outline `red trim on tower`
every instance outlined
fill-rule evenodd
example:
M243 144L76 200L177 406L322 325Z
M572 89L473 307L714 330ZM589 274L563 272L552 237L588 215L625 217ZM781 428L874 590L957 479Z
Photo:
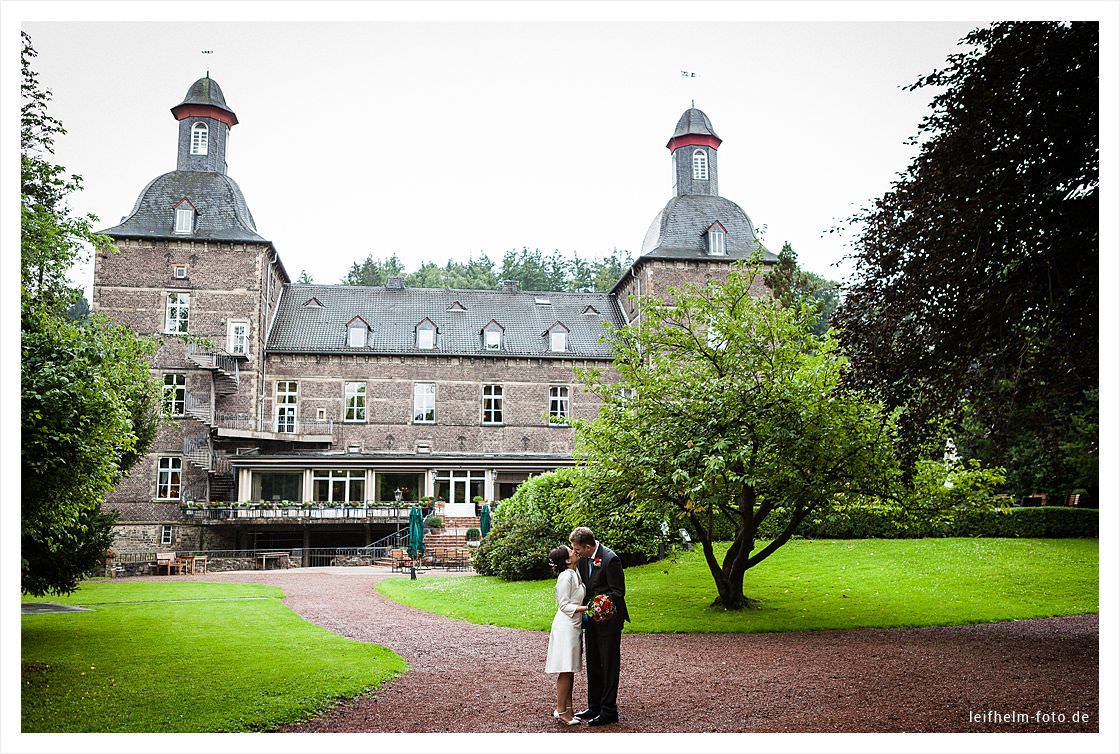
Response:
M179 105L171 110L177 120L182 120L189 117L206 117L218 120L224 123L231 128L238 123L236 116L231 112L214 106L198 105Z
M686 134L670 139L666 146L670 151L674 151L678 148L684 146L707 146L717 150L722 141L718 138L710 135Z

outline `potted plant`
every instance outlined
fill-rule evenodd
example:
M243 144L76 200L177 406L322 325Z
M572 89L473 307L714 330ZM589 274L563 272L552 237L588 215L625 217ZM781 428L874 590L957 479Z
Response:
M465 535L468 546L476 546L480 543L481 533L479 528L472 527L467 529Z
M431 529L438 530L442 528L444 522L442 516L438 515L433 515L427 518L428 528Z

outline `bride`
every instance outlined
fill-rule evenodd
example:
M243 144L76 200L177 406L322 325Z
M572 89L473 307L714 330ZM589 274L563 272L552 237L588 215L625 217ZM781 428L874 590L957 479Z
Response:
M580 668L582 636L581 621L586 608L583 604L585 589L577 571L579 556L567 546L560 546L549 552L548 559L553 569L558 575L555 592L558 609L552 623L545 668L545 673L558 673L556 684L557 700L552 716L570 725L579 724L580 720L573 715L572 694L575 671Z

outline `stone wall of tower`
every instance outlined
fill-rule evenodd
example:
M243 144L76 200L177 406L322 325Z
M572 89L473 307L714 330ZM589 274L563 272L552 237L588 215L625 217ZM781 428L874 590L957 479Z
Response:
M165 240L118 239L118 252L96 254L92 308L144 336L157 338L161 345L151 359L152 373L160 383L167 374L185 374L186 392L212 399L213 413L242 418L247 424L255 419L259 384L259 366L264 351L262 281L268 277L271 247L266 244ZM185 440L209 436L211 427L194 417L170 418L160 429L150 450L107 497L108 504L134 506L121 511L125 517L153 515L145 506L157 501L156 486L158 459L165 456L182 460L182 484L189 497L204 497L208 474L184 457ZM167 296L174 291L190 294L189 339L225 351L230 319L248 321L250 330L250 359L239 361L240 381L237 391L227 396L214 391L214 373L189 358L186 339L164 333ZM175 278L175 267L186 266L187 278Z
M626 277L616 292L628 321L632 322L638 317L637 304L638 297L654 297L667 302L673 300L668 289L688 283L699 286L706 285L709 280L725 282L733 268L728 260L683 260L644 258L634 264L634 274ZM752 294L758 296L768 294L763 278L761 269L751 287Z

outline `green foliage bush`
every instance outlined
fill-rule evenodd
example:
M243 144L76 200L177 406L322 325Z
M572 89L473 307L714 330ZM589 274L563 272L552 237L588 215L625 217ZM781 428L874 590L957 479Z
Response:
M660 519L634 512L633 507L617 501L601 490L596 491L582 469L570 468L533 477L520 486L514 496L501 503L494 515L493 528L476 551L473 562L475 570L482 575L493 575L508 580L544 578L551 573L547 560L548 550L567 542L571 529L581 525L590 527L597 538L616 552L626 566L647 562L655 558L664 539Z
M481 535L480 529L471 527L467 529L465 536L467 541L477 541L480 539Z
M440 529L443 525L443 518L438 515L433 515L428 517L427 522L428 528L433 529Z

